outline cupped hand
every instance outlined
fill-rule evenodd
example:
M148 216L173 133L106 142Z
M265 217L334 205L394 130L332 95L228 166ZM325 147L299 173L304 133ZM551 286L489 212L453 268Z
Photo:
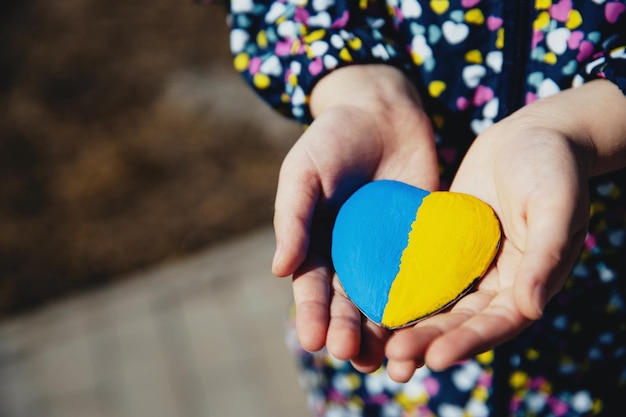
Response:
M584 242L589 218L588 177L623 162L626 137L624 126L624 98L613 85L591 83L595 85L570 91L533 103L491 127L478 137L464 158L450 190L474 195L491 205L500 219L503 233L500 252L494 264L472 292L463 298L448 311L426 319L409 328L398 331L388 339L386 350L389 376L398 381L407 381L416 369L425 364L435 370L441 370L512 339L522 331L534 320L539 319L546 304L563 286ZM619 107L611 108L605 97L610 97ZM587 107L595 101L597 106L591 110Z
M332 226L339 207L359 186L376 179L396 179L431 191L438 187L438 168L432 128L414 88L400 71L388 66L372 65L341 68L323 78L315 87L310 102L315 119L288 153L281 167L275 205L274 227L277 241L277 248L272 267L276 276L293 276L293 287L296 310L296 330L303 349L314 351L326 346L330 354L340 359L351 360L356 367L364 371L373 371L382 364L385 343L390 333L365 319L345 296L335 276L330 258L330 243Z

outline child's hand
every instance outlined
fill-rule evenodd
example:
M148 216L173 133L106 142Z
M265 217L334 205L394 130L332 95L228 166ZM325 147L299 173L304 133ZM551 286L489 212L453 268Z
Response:
M416 91L400 72L392 67L373 65L347 67L336 71L322 79L314 89L311 100L311 109L316 118L285 158L280 174L276 199L274 224L277 241L277 251L273 264L273 273L279 276L294 275L293 289L296 307L296 328L301 345L308 350L319 350L325 345L330 353L339 359L349 359L363 371L373 371L381 364L388 332L365 320L351 302L346 299L334 275L330 259L330 239L332 225L339 207L356 188L373 179L383 178L400 180L430 190L438 188L438 168L431 125L423 111Z
M546 302L562 288L584 242L589 218L588 180L589 176L626 166L626 99L616 87L605 81L596 81L576 89L567 91L528 106L493 126L478 137L466 155L452 185L452 190L475 195L492 206L500 218L504 234L501 251L493 268L487 273L474 292L465 297L448 312L427 319L410 328L398 332L389 339L387 349L389 375L399 381L408 380L415 368L425 363L435 370L443 369L513 338L533 321L541 317Z

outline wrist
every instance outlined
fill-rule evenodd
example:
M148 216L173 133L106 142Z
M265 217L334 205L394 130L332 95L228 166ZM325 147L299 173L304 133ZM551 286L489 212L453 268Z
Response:
M580 161L587 169L588 177L599 175L626 167L626 98L616 85L606 80L595 80L580 87L569 89L550 97L542 99L522 109L512 117L528 118L533 125L540 121L540 125L559 131L569 140L580 156Z
M434 149L434 137L431 121L423 109L421 100L416 88L402 72L394 67L387 65L357 65L340 68L321 79L312 91L310 106L312 113L315 118L323 114L344 119L343 124L349 126L356 124L368 124L377 137L383 141L388 153L402 149L406 152L414 152L406 147L417 145L427 147L429 151Z
M389 65L377 64L370 65L352 65L335 70L320 80L315 86L311 94L310 103L311 111L314 117L331 108L346 106L370 110L388 111L393 108L404 107L421 109L422 105L419 95L414 86L401 71Z
M616 85L607 80L596 80L580 88L586 88L585 94L581 94L580 100L585 102L580 115L584 117L584 123L594 150L594 171L591 175L598 175L624 168L626 168L626 97Z

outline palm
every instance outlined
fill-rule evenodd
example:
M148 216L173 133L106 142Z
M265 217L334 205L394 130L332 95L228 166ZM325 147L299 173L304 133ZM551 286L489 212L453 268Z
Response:
M532 320L539 317L545 301L560 289L578 253L585 233L587 217L585 180L580 175L579 163L566 138L548 129L529 132L506 122L501 122L477 140L463 160L451 189L475 195L490 204L501 220L503 235L500 252L494 265L482 279L474 292L463 298L448 312L426 319L410 329L398 332L390 339L387 348L390 358L388 369L394 379L407 380L415 368L425 362L432 368L441 369L509 340L521 332ZM505 140L503 132L518 132ZM537 287L546 295L536 295Z
M335 357L350 360L363 370L372 370L380 366L388 333L363 319L353 304L346 299L334 275L329 255L331 229L338 209L353 191L368 181L382 178L399 180L427 189L438 188L438 170L430 126L421 112L414 109L395 113L397 127L385 126L374 115L365 113L360 109L344 108L320 115L303 135L286 158L281 170L276 205L275 226L282 253L279 260L274 264L274 271L278 276L294 274L293 284L296 307L296 326L301 344L307 350L317 350L325 345Z

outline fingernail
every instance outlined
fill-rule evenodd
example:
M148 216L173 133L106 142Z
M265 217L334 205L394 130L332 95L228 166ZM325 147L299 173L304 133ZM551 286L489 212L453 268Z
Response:
M272 262L272 267L275 268L278 263L278 262L280 259L280 243L277 242L275 251Z
M534 299L536 306L537 316L538 318L542 316L543 315L543 311L546 303L546 294L545 287L542 285L537 285L534 290Z

